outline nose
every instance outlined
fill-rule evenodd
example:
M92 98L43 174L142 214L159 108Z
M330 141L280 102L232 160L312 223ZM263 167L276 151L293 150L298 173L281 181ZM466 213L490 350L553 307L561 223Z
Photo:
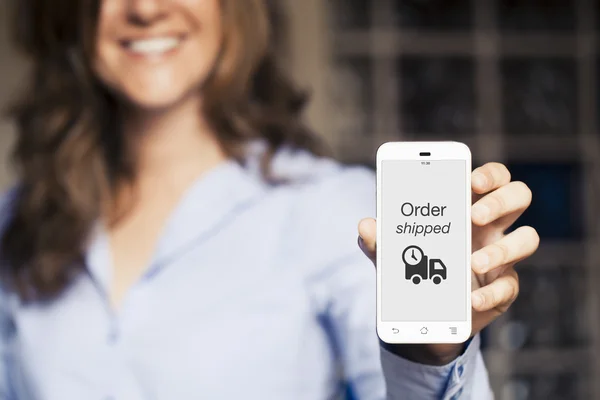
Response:
M147 25L163 18L166 13L167 8L166 3L170 0L127 0L127 12L129 20L134 23L142 25Z

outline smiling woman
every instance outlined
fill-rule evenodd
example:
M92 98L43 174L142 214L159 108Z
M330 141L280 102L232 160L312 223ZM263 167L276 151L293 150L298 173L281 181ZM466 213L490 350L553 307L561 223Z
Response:
M191 109L197 110L196 135L210 131L226 154L241 160L244 141L256 138L264 140L268 146L261 163L265 177L270 179L269 166L271 157L279 147L289 144L320 154L328 153L321 141L304 127L299 118L306 100L277 65L271 44L269 19L275 12L262 0L203 0L171 1L139 0L69 1L53 2L25 0L13 2L15 13L14 35L17 44L33 62L31 85L13 109L20 133L14 153L16 163L22 175L22 189L15 214L3 237L3 255L11 269L10 276L23 296L51 296L60 292L81 264L79 259L92 225L107 207L116 218L126 211L106 204L123 203L118 189L134 182L139 172L140 145L134 134L126 135L129 126L165 111L179 120ZM62 235L53 235L58 226Z
M479 234L473 236L479 253L491 253L486 264L477 264L486 286L478 288L480 298L472 340L467 344L381 349L375 327L375 275L372 260L375 243L375 220L366 218L360 226L362 250L356 245L357 222L375 211L373 172L363 167L347 167L324 155L322 143L302 123L300 116L305 100L274 60L271 1L257 0L12 0L16 11L14 38L32 63L30 83L13 109L17 136L14 158L19 182L0 201L0 400L89 399L266 399L311 400L336 398L345 382L361 400L381 400L385 398L449 398L458 393L484 400L490 393L476 333L497 316L495 307L508 307L517 288L512 263L527 256L536 243L532 231L516 231L504 237L505 225L495 223L501 216L512 222L528 205L525 185L509 185L509 174L498 165L483 166L473 179L482 209ZM510 257L500 259L490 252L499 236ZM411 213L443 213L441 206L415 206ZM493 203L487 192L503 197ZM507 204L507 209L492 209L492 205Z
M194 8L184 3L175 3L176 10L169 10L174 16L164 19L167 5L163 2L141 3L139 11L134 14L128 12L129 4L119 0L103 1L100 11L96 54L95 71L104 84L127 100L145 108L163 108L188 97L198 90L198 85L207 82L216 62L223 41L228 40L221 58L238 57L235 47L240 38L224 34L221 26L220 5L217 0L193 2ZM258 9L259 5L256 1L244 2L245 13L260 15L258 26L254 27L252 45L247 49L248 65L238 62L236 66L240 71L250 66L255 67L266 51L268 33L264 10ZM235 13L238 8L227 8L229 2L224 2L224 14ZM231 23L240 23L241 19ZM249 83L249 76L244 78ZM243 30L242 26L235 29Z

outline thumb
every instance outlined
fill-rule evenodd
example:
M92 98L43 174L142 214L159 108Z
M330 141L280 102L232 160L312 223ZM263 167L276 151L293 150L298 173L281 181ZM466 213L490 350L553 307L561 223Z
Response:
M358 242L360 247L367 257L369 257L374 263L376 259L376 223L375 219L371 218L365 218L360 221L358 225L358 231L359 235Z

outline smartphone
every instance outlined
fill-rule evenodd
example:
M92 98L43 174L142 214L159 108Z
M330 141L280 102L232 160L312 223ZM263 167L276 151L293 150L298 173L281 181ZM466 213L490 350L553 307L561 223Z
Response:
M377 328L378 336L386 343L463 343L471 336L471 152L463 142L386 142L377 151Z

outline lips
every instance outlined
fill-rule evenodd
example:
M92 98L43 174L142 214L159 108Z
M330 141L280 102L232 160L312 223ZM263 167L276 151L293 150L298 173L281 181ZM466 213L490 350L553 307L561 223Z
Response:
M158 55L167 53L178 48L184 40L184 36L161 36L159 37L145 38L123 41L122 44L127 50L135 54L142 55Z

